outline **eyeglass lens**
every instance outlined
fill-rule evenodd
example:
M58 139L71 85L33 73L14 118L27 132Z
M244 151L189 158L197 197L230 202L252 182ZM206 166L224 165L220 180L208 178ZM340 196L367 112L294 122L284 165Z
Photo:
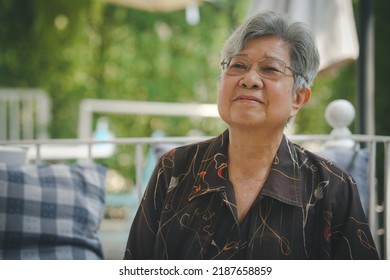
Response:
M286 66L284 62L276 59L269 58L258 61L257 72L262 76L266 78L274 79L278 79L282 77L285 72ZM227 65L226 72L229 75L240 75L244 74L248 72L252 66L252 63L248 59L241 57L237 56L232 58L225 64Z

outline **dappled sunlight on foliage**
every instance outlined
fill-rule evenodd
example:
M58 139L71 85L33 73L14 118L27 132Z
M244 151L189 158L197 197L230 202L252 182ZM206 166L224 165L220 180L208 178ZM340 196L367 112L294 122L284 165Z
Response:
M229 10L207 4L201 5L201 19L199 25L193 26L186 23L184 11L165 13L152 13L104 3L100 1L38 0L15 1L5 0L0 4L1 26L0 84L4 87L37 87L45 89L50 95L53 103L51 135L55 138L67 138L77 136L78 108L80 100L87 98L141 100L150 101L212 103L216 101L218 78L220 72L219 59L219 50L229 31ZM123 136L149 136L152 129L147 117L142 118L122 117L115 116L112 122L113 129L122 129L116 133ZM183 125L171 120L173 134L179 135ZM246 0L235 4L238 10L245 11ZM187 120L185 130L189 130L193 122ZM238 22L246 13L236 14ZM217 134L211 130L206 133Z
M312 88L312 95L310 100L296 117L295 123L297 132L304 134L323 134L330 133L331 127L326 122L324 116L326 107L332 100L339 99L345 99L349 101L353 104L355 103L356 85L356 63L351 63L335 70L328 72L319 74ZM350 127L351 131L354 131L354 127Z

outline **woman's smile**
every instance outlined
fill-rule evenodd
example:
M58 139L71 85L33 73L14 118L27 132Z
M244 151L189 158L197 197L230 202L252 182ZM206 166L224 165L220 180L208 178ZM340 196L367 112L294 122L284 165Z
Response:
M265 102L263 102L259 99L252 95L241 95L239 96L233 100L233 102L248 103L250 104L257 103L263 104Z

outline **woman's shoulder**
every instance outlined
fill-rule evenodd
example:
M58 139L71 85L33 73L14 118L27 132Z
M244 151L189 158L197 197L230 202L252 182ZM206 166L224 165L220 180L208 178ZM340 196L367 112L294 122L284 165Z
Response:
M291 142L296 152L296 154L302 167L306 167L313 171L324 171L321 173L328 173L338 177L343 177L347 178L351 176L347 170L343 168L335 161L330 159L325 156L320 152L313 151L303 147L301 145Z

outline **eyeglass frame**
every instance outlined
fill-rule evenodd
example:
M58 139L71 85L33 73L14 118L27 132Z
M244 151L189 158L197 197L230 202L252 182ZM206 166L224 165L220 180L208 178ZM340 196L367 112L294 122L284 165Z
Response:
M266 60L274 60L283 63L284 67L284 71L280 73L282 73L282 74L278 80L283 77L286 76L286 69L288 69L295 74L301 76L308 83L308 79L302 74L293 69L292 67L287 65L287 63L282 60L272 57L268 57L257 61L257 65L256 72L262 77L268 79L272 79L270 78L265 76L260 72L259 71L259 63ZM249 62L249 66L247 70L241 74L240 75L242 75L248 73L252 67L253 63L252 62L249 58L243 56L237 55L233 55L235 56L226 57L220 62L223 71L226 71L230 65L231 60L235 57L239 57ZM235 76L239 76L239 75L235 75L229 74L227 75Z

